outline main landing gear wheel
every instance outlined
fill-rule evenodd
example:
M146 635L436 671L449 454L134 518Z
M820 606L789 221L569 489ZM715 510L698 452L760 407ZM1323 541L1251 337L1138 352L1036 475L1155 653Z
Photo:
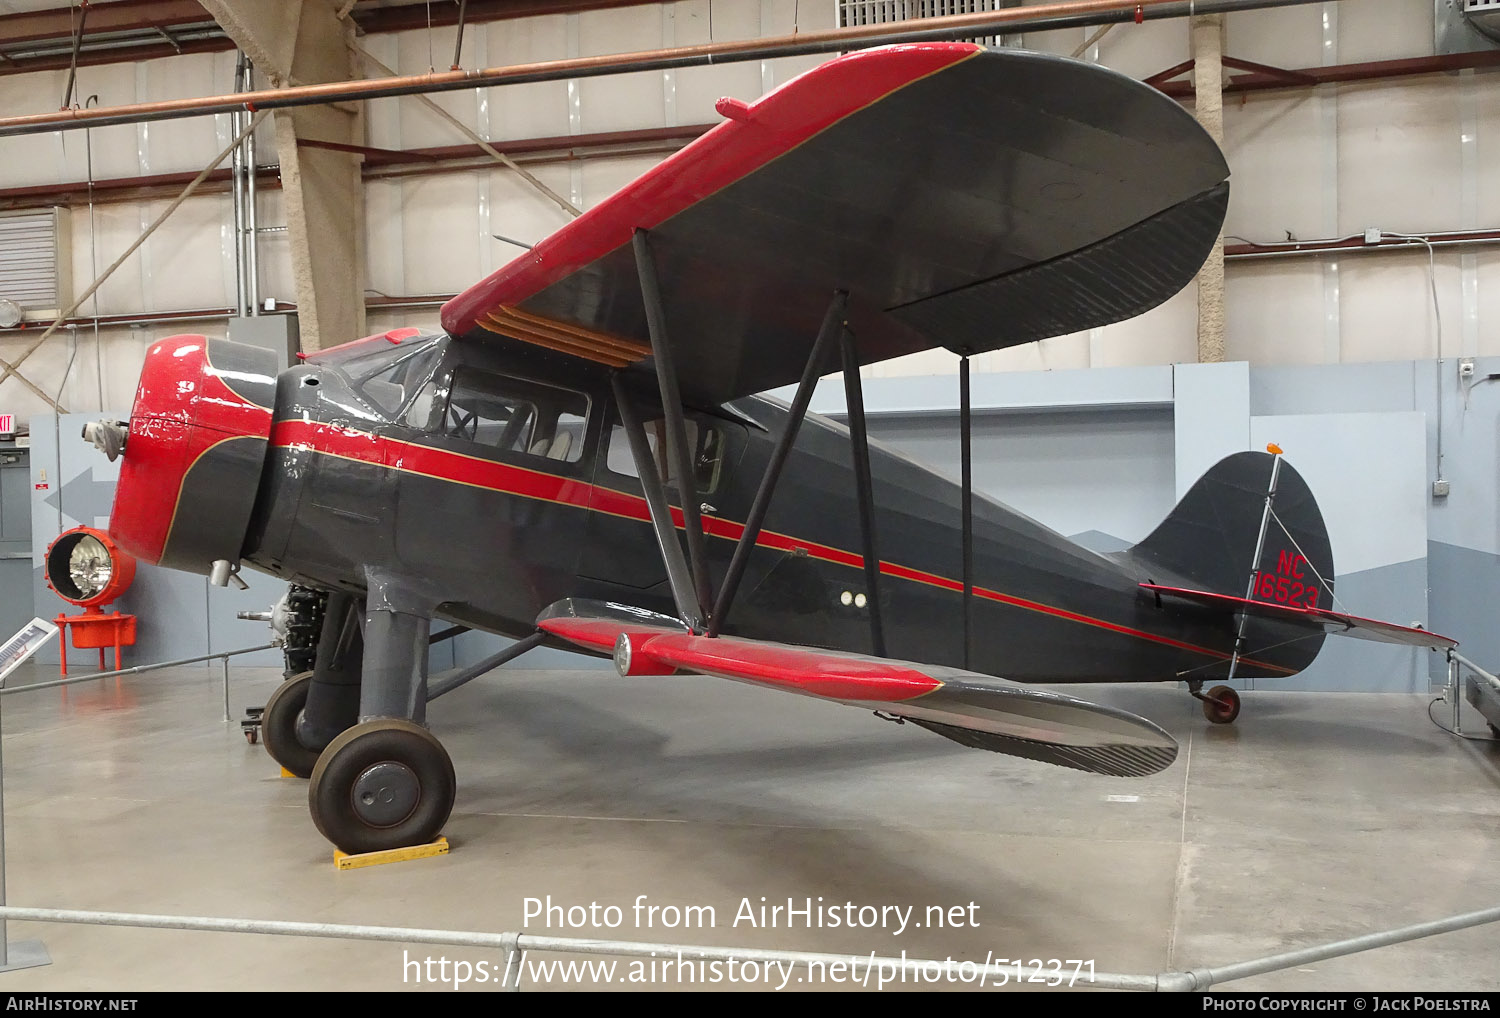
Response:
M307 702L313 672L307 671L288 679L275 691L265 705L261 720L261 734L266 749L272 759L297 777L306 778L312 774L320 753L304 747L295 734L298 718Z
M1210 689L1202 697L1203 712L1207 720L1215 724L1230 724L1238 717L1241 707L1241 700L1237 691L1227 685L1219 685Z
M456 779L452 762L442 744L425 728L407 720L381 719L355 725L335 738L323 752L313 770L309 790L309 802L313 823L328 840L347 853L357 854L424 844L433 841L449 818L456 796Z

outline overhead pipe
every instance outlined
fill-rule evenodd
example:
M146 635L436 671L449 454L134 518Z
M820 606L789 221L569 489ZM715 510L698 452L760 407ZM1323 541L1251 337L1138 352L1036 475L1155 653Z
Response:
M464 70L298 86L241 93L0 118L0 137L246 111L279 109L483 87L828 53L877 45L953 40L974 36L1050 30L1305 5L1324 0L1069 0L1057 3L984 12L630 53L574 58L468 71Z
M1243 260L1283 258L1332 254L1353 254L1421 248L1488 246L1500 244L1500 229L1395 234L1382 231L1379 238L1372 244L1363 232L1340 238L1264 243L1246 242L1225 245L1225 260Z

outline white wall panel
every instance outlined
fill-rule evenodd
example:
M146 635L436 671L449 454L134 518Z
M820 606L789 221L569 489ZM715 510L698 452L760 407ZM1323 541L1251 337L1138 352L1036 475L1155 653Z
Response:
M62 179L70 181L87 180L91 161L95 179L136 176L142 173L136 128L130 124L92 129L86 132L63 132L55 136L62 160L59 170ZM129 104L138 101L136 64L109 64L79 69L78 93L83 102L97 94L99 105ZM205 162L222 149L220 144L205 158ZM59 98L64 83L60 80L57 84ZM171 93L163 93L152 98L169 98ZM15 139L7 139L4 144L7 148ZM212 131L202 131L214 140ZM22 78L41 77L25 74Z
M450 27L425 30L396 33L395 63L381 56L383 62L405 74L425 73L435 66L437 70L446 71L451 66L456 29ZM401 148L421 148L470 143L468 139L418 98L404 97L395 100L399 111ZM478 105L477 90L468 90L431 93L426 97L472 130L478 127ZM470 61L464 66L474 66Z
M590 133L664 127L663 78L659 70L579 79L578 88L581 133ZM662 22L659 8L648 5L582 12L568 17L576 20L578 56L645 51L662 47Z
M981 355L974 360L973 367L975 371L1017 371L1062 370L1089 367L1090 348L1088 333L1083 333L1051 338L1038 343L1004 349Z
M213 95L233 91L233 54L189 54L137 63L137 101L146 102L169 98ZM213 118L196 117L158 121L138 126L138 138L144 138L141 172L153 174L202 170L222 149L224 144L218 142ZM221 56L232 57L228 62L215 59Z
M1339 35L1338 42L1340 63L1354 63L1412 56L1429 55L1433 52L1433 5L1425 0L1359 0L1359 3L1339 3L1338 22Z
M1314 364L1324 362L1323 344L1325 308L1324 282L1319 259L1307 258L1230 262L1226 268L1226 360L1263 364Z
M1431 76L1403 82L1340 86L1339 97L1339 221L1341 234L1356 233L1372 227L1401 232L1452 230L1460 227L1459 173L1461 160L1458 96L1459 80L1451 76Z
M1225 104L1225 153L1231 169L1231 193L1225 233L1258 242L1284 241L1288 231L1301 240L1321 237L1326 203L1333 196L1325 194L1321 137L1323 121L1317 94L1310 91L1249 96L1244 102L1233 101Z
M364 107L364 121L367 143L373 147L396 149L403 147L401 125L403 108L414 101L404 97L381 99L366 103ZM377 60L400 73L415 73L414 69L400 64L401 33L383 33L378 35L368 35L357 40L358 44ZM385 73L372 63L365 62L364 69L368 77L380 77Z
M92 218L85 207L71 217L73 232L72 256L75 293L80 293L138 237L151 218L143 220L141 206L125 204L101 204L96 206ZM138 253L123 263L97 291L97 311L101 314L117 314L143 310L145 303L142 261ZM89 314L96 312L92 298L80 311ZM164 234L166 240L175 236L175 225L172 233ZM97 224L97 235L91 232L91 223ZM97 245L96 252L91 255L91 245ZM214 262L218 263L218 251L214 252Z
M1500 251L1490 250L1480 252L1476 257L1478 281L1477 293L1479 330L1479 354L1489 356L1500 354Z
M405 275L406 257L404 196L403 189L410 178L370 179L365 186L365 230L367 285L376 292L390 296L410 294Z
M581 165L583 190L587 207L595 205L654 166L659 160L649 156L638 156L607 159L586 160Z
M0 188L45 183L65 178L65 165L61 133L6 137L0 144ZM0 109L14 115L54 112L60 101L65 79L62 72L35 72L27 74L0 76Z
M1467 82L1460 83L1460 87L1470 89L1472 106L1476 119L1476 143L1477 147L1474 185L1477 190L1477 225L1493 226L1500 223L1500 102L1495 101L1500 92L1500 69L1475 70Z
M820 31L837 27L837 9L833 0L759 0L761 35L787 35L796 32ZM752 65L760 69L763 84L767 91L780 85L830 58L830 54L776 59Z
M1438 331L1429 279L1428 257L1424 252L1358 256L1340 260L1340 307L1344 361L1352 362L1434 357L1438 355ZM1458 257L1450 251L1437 251L1436 278L1442 324L1442 356L1456 356L1460 350L1460 318Z
M490 231L532 245L549 235L573 218L519 175L507 169L497 167L487 175L490 209ZM564 163L533 164L526 168L556 193L566 194L570 186L570 167ZM492 270L508 262L522 252L518 247L492 238L488 239L488 268Z
M1167 21L1148 21L1141 25L1121 24L1108 35L1100 45L1100 62L1104 65L1138 78L1144 78L1169 68L1189 58L1190 48L1186 23L1180 20Z
M1137 318L1101 329L1098 339L1093 344L1093 367L1106 367L1197 362L1196 322L1197 304L1196 286L1191 282L1184 290L1158 307Z
M749 102L761 96L763 83L760 62L745 62L713 66L679 68L674 73L678 124L718 124L723 118L714 110L714 103L719 97L730 96ZM709 13L710 5L706 0L686 0L675 5L674 32L676 46L707 44L711 42L791 31L790 23L764 32L759 30L761 4L756 0L743 0L736 6L721 1L713 7L713 35L710 39ZM795 73L779 80L790 80ZM805 66L816 66L815 60Z
M1318 3L1305 6L1234 13L1225 16L1225 55L1259 63L1291 69L1316 66L1323 62L1322 43L1323 9Z
M476 235L476 185L478 172L433 176L404 178L402 188L404 282L409 294L453 292L480 278L479 240Z
M1077 28L1024 34L1022 38L1022 48L1038 52L1052 53L1065 56L1069 55L1095 32L1094 28ZM1101 57L1110 44L1114 35L1123 32L1126 26L1117 24L1100 45ZM1025 0L1022 6L1036 6L1049 0Z
M224 298L223 274L220 253L220 227L227 209L218 196L191 197L177 208L170 219L171 233L155 233L132 259L142 265L143 287L150 308L160 310L212 307L222 305ZM148 223L161 214L169 202L158 199L141 207ZM105 266L117 255L111 255Z
M498 139L560 136L568 134L568 82L556 81L498 87L486 89L492 137ZM566 17L559 15L548 16L492 22L482 26L473 26L470 31L484 31L488 62L493 66L507 66L566 57Z

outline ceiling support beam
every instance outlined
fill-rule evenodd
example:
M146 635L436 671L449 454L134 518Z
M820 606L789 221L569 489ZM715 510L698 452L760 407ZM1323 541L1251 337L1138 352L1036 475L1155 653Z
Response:
M304 352L314 352L364 334L364 203L361 177L364 141L361 110L344 103L276 110L274 121L301 338ZM204 6L259 70L269 76L273 89L348 79L358 72L352 61L353 22L339 17L340 7L331 0L304 0L272 5L248 5L227 0L204 0Z

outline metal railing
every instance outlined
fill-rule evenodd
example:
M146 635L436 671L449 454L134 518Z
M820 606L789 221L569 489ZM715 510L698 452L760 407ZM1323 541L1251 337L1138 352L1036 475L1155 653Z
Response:
M1448 669L1448 682L1444 692L1452 707L1452 734L1462 736L1461 713L1463 694L1460 682L1460 666L1467 668L1470 672L1500 693L1500 678L1483 668L1453 649L1449 649L1447 653Z
M229 706L229 672L228 659L235 656L275 648L274 642L259 646L166 661L107 672L100 672L17 686L0 685L0 702L8 695L45 689L64 687L83 682L91 682L107 678L140 674L170 667L222 659L223 683L224 722L231 721ZM26 960L12 959L6 921L0 916L0 971L10 968L48 963L44 947L39 943L32 945L17 945L26 947ZM5 906L5 843L3 789L3 764L0 764L0 907ZM58 634L57 628L53 627L46 640ZM0 730L3 730L3 712L0 712ZM38 642L27 656L40 646Z
M66 686L82 682L144 673L167 668L222 659L224 722L231 722L229 699L229 658L245 654L277 649L278 644L268 643L263 645L172 660L105 672L99 672L30 684L0 688L0 697L17 693Z
M1014 962L1006 964L869 955L858 955L689 944L657 943L542 936L512 932L498 933L412 928L0 906L0 922L23 921L437 945L497 949L506 953L501 987L512 992L521 989L524 956L528 951L638 958L752 962L782 966L845 966L857 982L861 971L869 975L879 973L885 983L904 973L928 983L946 979L990 986L1026 980L1027 969ZM1079 972L1075 978L1062 976L1069 984L1104 989L1169 992L1201 991L1219 984L1500 921L1500 906L1216 967L1145 974Z

